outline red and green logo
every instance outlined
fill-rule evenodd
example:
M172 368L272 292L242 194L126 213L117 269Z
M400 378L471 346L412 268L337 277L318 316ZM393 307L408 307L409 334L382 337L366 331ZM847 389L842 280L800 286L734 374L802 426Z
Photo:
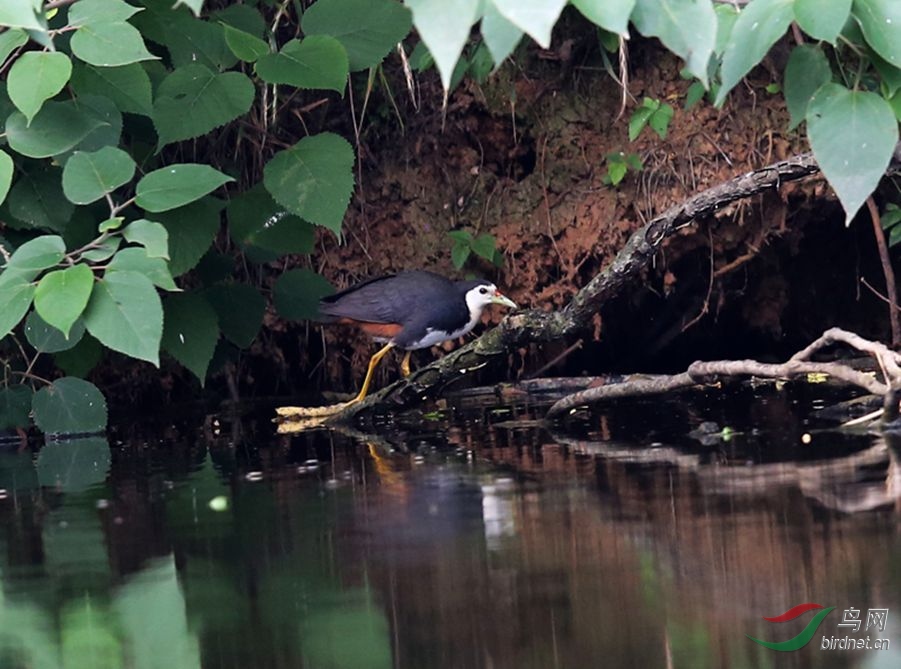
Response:
M805 603L794 606L781 615L773 617L763 617L767 622L781 623L793 620L812 610L820 610L799 634L792 638L781 642L769 642L746 635L750 639L756 643L772 650L781 651L795 651L808 644L816 632L819 626L826 617L835 607L825 608L821 605L816 603Z

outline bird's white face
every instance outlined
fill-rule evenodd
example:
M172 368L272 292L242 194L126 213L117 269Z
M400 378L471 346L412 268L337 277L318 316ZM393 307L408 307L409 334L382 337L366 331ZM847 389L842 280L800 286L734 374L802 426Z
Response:
M474 318L478 318L485 307L491 304L497 304L517 309L517 305L511 300L499 292L496 286L492 284L483 284L470 289L466 294L466 302L469 309L470 313Z

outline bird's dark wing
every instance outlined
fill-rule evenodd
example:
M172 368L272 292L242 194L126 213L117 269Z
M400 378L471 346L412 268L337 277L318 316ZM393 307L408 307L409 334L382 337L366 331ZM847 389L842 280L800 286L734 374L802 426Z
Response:
M322 299L319 306L320 314L328 319L338 319L345 318L362 322L404 324L426 304L440 302L452 285L446 278L428 272L414 271L373 279L356 285L333 295Z

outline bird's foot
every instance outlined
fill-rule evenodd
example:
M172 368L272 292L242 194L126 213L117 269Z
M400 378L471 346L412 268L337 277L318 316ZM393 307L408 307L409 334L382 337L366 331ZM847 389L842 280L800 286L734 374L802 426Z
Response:
M358 397L348 401L332 405L312 407L295 407L289 406L276 408L276 417L273 421L279 424L277 430L279 434L300 432L322 426L326 420L359 401Z
M348 401L331 405L311 407L295 407L291 406L279 407L275 409L277 417L276 420L288 420L305 418L326 417L336 414L343 410L347 407L359 401L358 397Z

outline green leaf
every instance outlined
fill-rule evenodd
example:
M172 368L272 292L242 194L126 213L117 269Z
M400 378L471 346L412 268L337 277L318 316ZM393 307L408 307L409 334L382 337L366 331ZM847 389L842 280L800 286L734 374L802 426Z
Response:
M293 269L282 274L276 282L273 288L273 296L276 309L283 318L294 320L313 319L317 317L319 300L323 297L333 293L334 289L325 278L307 269Z
M43 270L57 265L62 259L65 253L65 244L61 237L53 235L43 235L25 243L16 249L5 268L6 271L13 270L18 273L28 275L30 280ZM2 281L2 275L0 275L0 281Z
M204 286L211 286L229 280L235 271L235 257L230 254L224 254L217 252L215 248L211 248L203 257L196 267L196 276Z
M203 296L196 293L184 293L169 296L164 303L165 321L162 343L163 348L197 377L203 387L205 383L206 374L219 337L219 328L216 313Z
M195 201L233 179L207 165L190 163L174 164L148 173L138 182L136 190L136 204L147 211L154 212L161 212L177 208Z
M62 180L63 191L68 199L75 204L88 204L96 201L132 180L136 167L135 162L128 153L116 147L108 146L94 152L75 151L64 166Z
M98 224L98 231L101 233L109 232L120 229L126 217L123 216L117 216L105 220Z
M690 72L706 86L708 85L707 72L708 65L715 43L717 28L716 15L710 0L638 0L631 16L632 20L639 32L647 37L658 37L662 43L674 53L684 59Z
M505 18L528 34L544 48L550 48L551 32L568 0L489 0Z
M832 77L831 69L827 58L819 45L803 44L793 49L785 69L784 86L784 94L790 117L789 130L793 130L804 120L808 105L813 95L822 85L831 81Z
M69 80L72 70L71 60L65 54L58 52L47 52L31 51L22 54L13 64L8 74L7 83L8 95L17 108L25 115L29 124L45 102L60 92Z
M266 24L260 11L247 5L237 5L231 4L223 9L212 12L212 17L217 21L225 24L254 36L259 37L263 35L266 29Z
M13 385L0 388L0 430L13 429L19 427L24 428L30 425L30 415L33 391L28 385Z
M705 89L702 83L698 81L694 81L687 91L684 105L684 109L687 111L696 105L703 97L705 93Z
M572 0L572 4L589 20L608 31L621 35L628 36L628 22L637 0L619 0L615 2L608 0Z
M204 0L177 0L176 5L182 4L186 6L191 9L195 16L199 16L201 12L203 5Z
M103 351L99 342L89 334L85 334L73 348L54 354L54 363L69 376L86 377L101 360Z
M71 7L68 17L70 27L79 27L91 24L126 21L142 9L133 6L121 0L80 0Z
M895 93L888 101L894 113L897 120L901 121L901 91Z
M164 259L157 257L149 257L145 248L130 247L122 250L115 254L107 266L107 272L122 271L128 271L137 272L147 277L155 285L164 290L175 292L180 290L174 282L167 263Z
M495 64L499 66L515 49L524 35L523 31L500 14L493 2L486 2L484 14L481 21L480 30L483 40L489 51Z
M10 274L7 269L0 277L0 340L7 336L23 318L31 305L35 289L27 276L17 273Z
M349 68L347 54L340 42L334 38L326 35L314 35L302 40L291 40L284 45L278 54L268 54L259 59L255 65L255 71L259 77L270 84L286 84L309 89L328 89L342 93L346 85Z
M888 243L890 247L896 246L901 240L901 226L895 225L897 226L892 227L890 233Z
M648 122L651 116L655 113L656 109L652 107L642 106L635 111L630 118L628 129L629 129L629 140L634 141L639 135Z
M262 324L266 306L264 297L252 286L245 284L216 284L202 293L218 315L218 322L223 334L238 347L243 348L249 347L255 338Z
M22 175L13 186L9 194L8 203L10 214L18 220L33 228L45 228L62 233L73 213L74 207L65 197L61 185L61 171L57 167L46 170Z
M33 397L32 408L36 425L46 434L72 434L98 432L104 430L107 424L107 411L106 402L101 392L92 384L81 379L70 377L63 377L38 391ZM85 464L92 460L96 466L97 460L93 459L86 459ZM41 461L37 465L41 476ZM105 461L108 467L108 454Z
M273 200L262 184L230 200L227 209L229 231L233 240L244 247L254 247L278 254L294 253L307 254L313 252L314 230L312 225L287 212Z
M122 238L118 236L112 236L94 245L88 250L82 253L82 258L92 262L101 262L110 258L115 254L122 242Z
M870 49L869 57L881 80L880 85L880 89L884 97L889 98L893 96L901 87L901 69L895 67L888 63L874 52Z
M124 22L106 22L86 25L78 29L71 40L71 48L74 55L89 64L106 67L120 66L145 60L152 60L158 58L147 50L140 32L131 24Z
M793 4L794 0L755 0L743 9L733 27L729 41L724 52L721 70L721 86L717 94L715 105L721 105L732 88L754 67L761 61L775 43L783 36L794 19Z
M627 173L627 166L625 162L621 161L608 162L608 174L611 184L615 186L621 182Z
M46 28L37 17L35 12L36 8L32 0L3 0L0 4L0 25L16 28L22 28L39 31L43 32Z
M11 114L6 122L6 134L10 147L19 153L32 158L46 158L63 153L73 148L91 132L102 125L100 121L78 109L70 102L46 102L40 112L29 122L25 115L19 112Z
M349 143L341 137L332 133L326 132L306 137L292 147L276 154L264 167L264 182L267 189L280 204L307 221L326 227L336 233L340 232L342 222L354 184L353 171L354 153Z
M75 322L67 337L64 333L46 322L36 311L32 311L25 320L24 332L27 340L39 353L56 353L72 349L81 339L86 331L83 322L79 320Z
M15 28L11 28L0 33L0 65L2 65L10 55L17 49L27 43L28 39L28 35L23 30Z
M145 246L147 257L152 258L162 258L169 259L168 231L162 224L144 219L140 219L133 222L124 229L122 234L128 242Z
M82 95L77 101L77 105L82 112L97 122L98 126L73 148L79 150L91 152L109 146L118 146L122 129L122 115L114 102L106 97L91 95ZM57 156L57 161L61 163L67 160L68 156Z
M809 104L806 117L809 140L819 166L838 196L846 212L846 223L849 223L868 196L874 191L889 165L898 137L898 123L890 106L879 94L863 91L852 91L838 84L827 83L816 92Z
M162 306L156 290L150 280L142 274L131 271L116 271L107 273L102 280L96 283L84 317L85 324L89 332L107 347L138 359L150 362L158 366L158 360L163 320Z
M223 25L225 39L228 46L236 57L244 62L251 63L270 53L269 45L260 38L226 24Z
M717 4L715 8L715 12L717 19L717 28L714 52L715 56L721 56L729 42L735 23L740 13L738 8L730 4Z
M816 39L835 44L837 37L846 23L851 11L852 0L795 0L793 9L796 21L803 31Z
M204 65L194 64L177 69L164 79L158 90L153 112L153 121L158 133L160 147L179 141L200 136L237 118L249 111L255 96L255 87L247 76L239 72L214 73Z
M377 66L391 50L409 34L412 24L412 16L408 8L392 0L318 0L302 16L302 28L305 35L328 35L337 39L347 52L351 72Z
M435 66L434 59L423 41L419 41L409 57L410 67L415 72L424 72Z
M452 2L436 2L432 0L406 0L406 5L412 10L414 23L419 34L434 59L439 71L445 91L449 90L455 67L462 51L469 38L471 26L477 20L481 0L456 0Z
M228 70L237 63L237 59L226 43L223 25L183 15L172 17L167 8L159 6L163 14L159 16L160 36L151 36L146 30L140 16L135 18L135 22L146 37L164 44L169 50L173 66L180 67L192 64L204 65L214 71Z
M153 111L151 85L148 74L140 64L136 63L115 67L99 67L75 62L71 82L72 87L79 96L90 94L108 96L122 112L151 116Z
M78 264L71 267L46 274L39 282L34 297L36 311L48 324L58 329L67 337L72 326L83 313L92 292L94 281L93 271L85 264Z
M179 276L193 268L211 245L220 225L219 207L217 201L208 198L169 212L157 214L153 217L165 226L168 232L170 257L169 267L173 276Z
M493 259L496 247L496 242L495 237L489 234L481 234L474 239L471 245L472 250L479 256L489 261Z
M454 245L451 250L451 255L452 263L457 270L461 269L465 264L471 253L471 249L470 245L457 242Z
M652 129L656 132L661 139L665 139L667 134L669 124L673 116L674 111L671 105L663 103L650 117L648 123Z
M894 66L901 69L901 4L895 0L854 0L852 12L857 19L869 45L883 58Z
M14 165L12 160L6 152L0 150L0 205L4 202L11 186L14 169Z
M467 230L452 230L447 233L448 237L458 242L465 244L466 246L470 246L473 239L472 233Z

